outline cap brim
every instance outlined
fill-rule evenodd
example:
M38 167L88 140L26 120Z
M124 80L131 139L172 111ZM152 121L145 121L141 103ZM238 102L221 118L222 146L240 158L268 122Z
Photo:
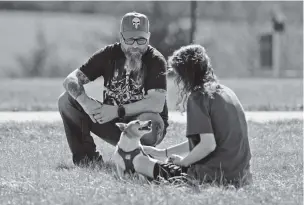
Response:
M149 37L149 33L142 31L124 31L126 32L122 32L123 37L126 39L130 38L134 38L135 36L135 38L142 37L148 39Z

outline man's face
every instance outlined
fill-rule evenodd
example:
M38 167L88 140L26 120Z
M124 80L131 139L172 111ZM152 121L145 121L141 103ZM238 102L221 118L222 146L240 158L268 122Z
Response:
M124 38L122 34L120 39L121 43L121 47L126 56L128 60L128 65L131 70L135 71L139 71L141 67L142 62L141 61L142 56L147 50L149 42L149 39L146 39L140 36L133 37L128 39Z
M121 37L120 39L123 51L127 57L136 56L142 56L146 51L148 47L149 41L150 40L140 36L136 36L131 38L126 39L121 33Z

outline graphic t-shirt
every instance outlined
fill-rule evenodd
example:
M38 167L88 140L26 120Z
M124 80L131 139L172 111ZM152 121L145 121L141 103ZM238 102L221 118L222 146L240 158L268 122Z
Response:
M109 81L105 87L104 94L104 103L114 105L120 105L132 103L143 99L145 93L143 84L142 79L143 81L143 77L141 77L137 81L136 77L132 71L129 73L125 71L121 74L116 70L115 69L113 78L109 80Z
M167 69L166 61L162 54L156 49L149 45L147 51L142 57L142 66L140 72L133 72L127 73L124 68L126 59L125 55L122 50L120 42L105 47L93 54L91 58L80 67L80 69L92 82L100 76L104 76L104 87L103 98L105 104L116 105L122 105L132 103L143 99L149 89L167 89L166 73ZM160 114L163 119L166 126L168 126L168 114L167 103L166 101L163 110Z

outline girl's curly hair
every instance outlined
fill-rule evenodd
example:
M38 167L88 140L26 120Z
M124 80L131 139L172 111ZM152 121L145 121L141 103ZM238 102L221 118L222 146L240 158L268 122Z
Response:
M176 104L178 107L181 103L183 107L183 111L185 111L185 103L187 99L191 92L199 90L203 93L207 95L212 98L214 93L218 91L220 88L219 82L215 74L214 74L210 59L208 56L204 47L200 45L192 44L193 45L184 46L174 52L172 56L169 57L168 61L169 67L172 67L174 71L177 75L175 81L177 83L179 90L179 96L178 100Z

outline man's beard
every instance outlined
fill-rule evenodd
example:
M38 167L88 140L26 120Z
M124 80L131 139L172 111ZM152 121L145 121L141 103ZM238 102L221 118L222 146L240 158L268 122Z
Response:
M127 58L127 63L128 69L133 71L135 73L140 71L142 64L142 55L145 53L146 49L137 49L137 52L132 52L130 51L134 48L125 49L122 45L122 49L125 54Z

